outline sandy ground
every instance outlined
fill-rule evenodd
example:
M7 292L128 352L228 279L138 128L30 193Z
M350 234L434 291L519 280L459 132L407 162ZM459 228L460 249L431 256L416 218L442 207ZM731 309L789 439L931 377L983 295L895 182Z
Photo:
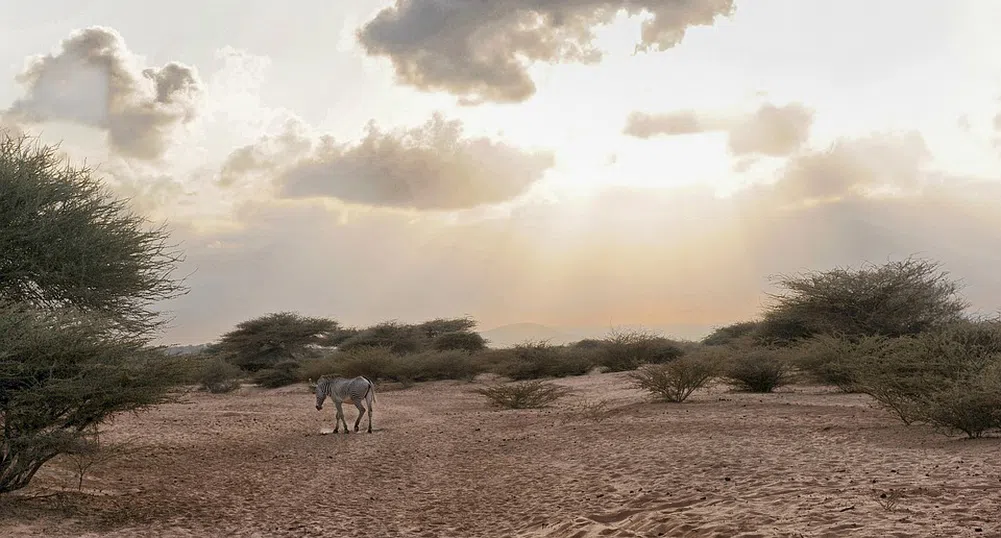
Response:
M838 394L822 387L797 387L771 395L736 394L723 387L700 392L683 405L650 403L620 374L601 374L557 381L577 389L577 393L548 410L493 410L464 383L442 382L377 393L374 434L321 435L333 426L333 405L317 413L305 386L266 391L247 387L227 396L192 392L181 401L138 416L121 416L109 429L108 439L135 439L134 450L94 470L78 494L71 472L57 463L44 470L27 491L0 502L0 536L18 536L273 536L580 537L615 536L824 537L1001 536L1001 439L967 440L942 436L925 427L901 425L862 396ZM588 414L581 404L605 400L610 411L604 416ZM348 405L348 421L353 422L356 410Z

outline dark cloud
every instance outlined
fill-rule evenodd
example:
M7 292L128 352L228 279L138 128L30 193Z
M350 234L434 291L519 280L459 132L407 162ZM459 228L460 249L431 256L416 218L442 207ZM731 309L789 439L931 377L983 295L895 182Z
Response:
M808 141L814 117L812 110L798 103L793 103L783 106L766 104L751 114L734 118L720 118L692 110L683 110L660 114L634 112L629 115L623 133L640 138L649 138L660 135L671 136L716 132L725 132L728 136L728 147L731 154L738 156L757 154L771 156L784 156L794 153Z
M26 123L65 121L106 130L111 148L122 156L150 160L160 157L169 146L173 128L196 117L196 97L200 90L200 82L196 70L174 61L160 68L142 68L117 31L103 27L92 27L71 33L62 43L58 52L34 57L16 80L26 88L25 96L15 101L7 112L9 116Z
M535 86L526 69L532 62L597 62L602 54L593 45L593 27L612 21L618 12L650 15L643 24L637 50L666 50L678 44L690 26L713 24L717 16L728 16L735 8L732 0L504 0L397 0L394 6L382 10L358 31L358 39L369 55L389 57L400 82L425 91L445 91L461 97L464 102L521 102L535 94Z
M339 144L330 139L322 140L309 155L284 168L278 180L282 198L329 197L356 204L425 210L446 210L467 208L506 201L521 194L555 163L549 152L527 152L487 138L464 138L460 121L446 121L441 115L434 115L427 123L414 129L383 132L371 123L365 138L355 144Z

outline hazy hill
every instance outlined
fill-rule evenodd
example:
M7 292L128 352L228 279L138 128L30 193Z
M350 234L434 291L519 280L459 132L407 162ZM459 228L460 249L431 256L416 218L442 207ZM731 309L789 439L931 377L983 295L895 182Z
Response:
M544 325L535 323L514 323L479 332L488 341L490 347L510 347L522 342L547 340L552 344L563 344L581 340L580 336Z
M490 348L509 347L522 342L547 340L556 345L575 342L587 338L602 338L614 329L609 326L554 327L536 323L514 323L479 332L489 343ZM613 326L616 331L645 331L675 339L698 340L710 333L713 327L706 325L675 324L651 326L629 325Z

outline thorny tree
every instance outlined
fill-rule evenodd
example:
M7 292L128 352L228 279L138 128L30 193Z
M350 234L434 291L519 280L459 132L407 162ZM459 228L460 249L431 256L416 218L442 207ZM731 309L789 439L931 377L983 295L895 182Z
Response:
M84 432L119 412L136 410L163 401L173 381L173 370L149 343L165 321L154 308L155 303L182 295L187 289L172 275L181 258L164 227L149 227L146 219L129 211L126 202L112 196L88 168L77 168L64 163L55 147L43 146L31 138L0 133L0 422L0 494L25 487L40 467L60 453L77 450L87 438Z

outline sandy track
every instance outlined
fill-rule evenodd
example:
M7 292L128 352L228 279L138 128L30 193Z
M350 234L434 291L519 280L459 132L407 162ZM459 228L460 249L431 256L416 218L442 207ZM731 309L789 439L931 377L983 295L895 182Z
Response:
M377 536L477 537L708 536L770 537L775 536L1001 536L1001 438L970 441L942 436L922 427L901 425L860 396L837 394L820 387L797 387L791 392L760 396L716 389L699 393L686 404L651 404L618 373L559 380L579 393L548 411L492 411L462 383L443 382L378 393L374 434L320 435L333 424L333 408L313 409L313 397L301 386L271 391L248 389L229 395L190 394L180 403L163 406L137 417L123 416L110 427L109 439L139 438L139 450L99 469L88 479L86 493L25 499L70 486L72 475L56 465L43 472L29 491L0 504L0 524L3 536ZM607 419L595 423L574 409L582 399L607 399L612 409ZM880 505L895 499L893 510ZM356 410L347 405L349 423Z

